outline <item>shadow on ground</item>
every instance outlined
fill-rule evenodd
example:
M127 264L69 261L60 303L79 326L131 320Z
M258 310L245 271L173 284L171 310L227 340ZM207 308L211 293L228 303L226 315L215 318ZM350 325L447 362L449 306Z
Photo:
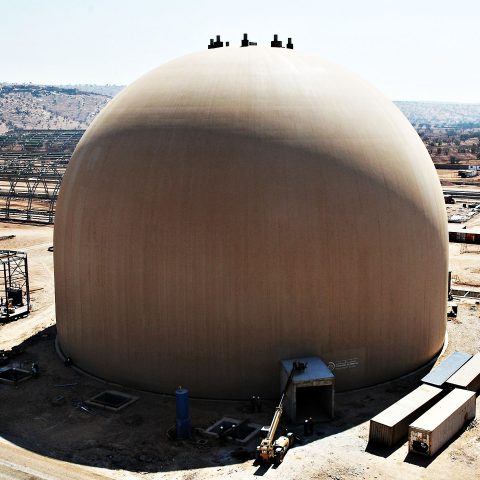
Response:
M239 444L222 442L204 436L200 430L208 427L223 416L249 420L259 424L269 424L275 408L274 402L265 402L262 413L250 414L247 403L192 400L190 406L191 419L196 429L191 440L171 441L166 434L175 421L175 401L173 397L125 389L125 391L141 397L138 401L118 413L93 409L90 413L78 407L84 401L111 386L81 374L61 362L54 349L55 327L51 327L33 337L20 347L9 363L27 367L37 361L41 376L26 381L16 386L0 385L0 415L1 435L10 442L41 455L73 463L112 469L122 469L134 472L165 472L226 465L240 463L253 458L255 444L249 445L247 449L239 449ZM336 395L336 415L333 421L317 424L313 435L302 439L302 443L309 443L342 432L366 421L416 387L422 373L417 373L406 378L380 386ZM269 468L259 465L254 475L263 475ZM303 436L303 426L292 427L299 436Z

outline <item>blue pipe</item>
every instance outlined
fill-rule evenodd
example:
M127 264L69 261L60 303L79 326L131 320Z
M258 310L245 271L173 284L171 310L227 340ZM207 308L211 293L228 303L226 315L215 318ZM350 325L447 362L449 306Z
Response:
M175 391L176 403L176 430L177 438L189 438L191 433L191 423L189 415L189 403L188 390L184 388L180 387Z

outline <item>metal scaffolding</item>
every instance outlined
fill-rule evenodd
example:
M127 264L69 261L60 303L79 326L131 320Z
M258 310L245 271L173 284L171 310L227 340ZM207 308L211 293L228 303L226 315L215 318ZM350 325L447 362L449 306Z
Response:
M48 152L64 152L68 151L73 152L76 145L83 134L84 130L12 130L0 136L0 151L4 150L8 151L13 149L23 151Z
M30 298L28 268L27 253L10 250L0 250L0 263L3 269L3 275L0 275L0 284L3 283L0 287L0 322L5 323L30 314Z
M59 131L55 130L47 131L17 130L0 136L0 220L42 223L53 223L54 219L56 202L61 182L71 156L75 147L84 131Z

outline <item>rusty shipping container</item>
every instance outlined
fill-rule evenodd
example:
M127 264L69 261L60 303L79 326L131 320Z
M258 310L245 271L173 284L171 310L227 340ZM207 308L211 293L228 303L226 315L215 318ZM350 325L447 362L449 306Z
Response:
M432 456L450 440L454 437L463 426L474 418L476 414L476 398L475 393L467 390L459 389L454 389L446 396L426 412L409 426L408 436L409 440L409 452L419 453L428 456Z
M369 442L383 445L392 446L407 437L408 429L409 424L423 413L437 401L443 391L439 388L424 384L419 387L377 415L370 421Z
M453 228L449 228L449 242L458 243L476 244L480 244L480 232L465 229Z

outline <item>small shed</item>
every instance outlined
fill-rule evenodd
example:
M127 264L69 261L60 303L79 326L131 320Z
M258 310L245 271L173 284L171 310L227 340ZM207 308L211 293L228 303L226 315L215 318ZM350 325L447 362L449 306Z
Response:
M286 383L295 362L300 362L306 364L306 368L302 371L296 372L293 376L291 384L286 393L284 404L284 410L286 414L292 421L303 420L310 417L317 421L319 421L333 418L334 412L335 376L325 363L318 357L301 357L281 361L281 392L285 387Z

